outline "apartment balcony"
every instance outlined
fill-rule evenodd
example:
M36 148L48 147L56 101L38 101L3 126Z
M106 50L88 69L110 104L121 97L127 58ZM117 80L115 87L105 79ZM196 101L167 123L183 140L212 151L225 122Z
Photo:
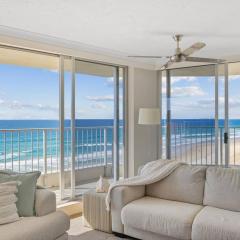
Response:
M53 189L57 191L59 184L59 174L60 168L59 163L60 161L59 128L25 128L23 129L0 129L0 169L9 169L18 172L41 171L42 174L39 180L39 184ZM111 178L112 177L113 155L113 127L109 126L99 126L95 127L75 127L75 162L76 194L80 194L84 191L76 185L89 183L85 186L94 186L88 184L96 181L97 178L101 175ZM72 151L71 132L71 128L64 128L64 168L65 188L70 190L71 180L71 155ZM122 143L120 140L120 150Z
M195 126L173 125L171 128L171 133L170 146L168 147L166 143L166 138L164 134L163 136L163 156L169 148L171 159L177 160L185 162L189 164L196 165L226 165L225 156L225 152L226 146L224 143L224 127L219 127L217 133L214 126ZM228 139L229 143L229 166L240 166L239 156L240 158L240 127L230 127ZM163 134L166 133L166 127L163 127ZM216 145L218 145L217 150Z

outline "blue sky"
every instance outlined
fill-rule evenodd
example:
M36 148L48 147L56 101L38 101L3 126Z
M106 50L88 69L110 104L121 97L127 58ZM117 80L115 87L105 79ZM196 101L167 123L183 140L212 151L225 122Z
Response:
M214 119L214 106L215 102L214 97L215 97L214 93L215 89L214 77L210 76L200 77L194 77L172 77L171 80L172 81L171 88L171 100L172 118L185 119L202 119L200 118L209 119ZM229 76L229 115L230 119L240 119L240 96L239 92L240 86L240 75L235 75L233 76ZM219 118L224 118L224 82L223 78L219 78ZM165 117L166 111L166 101L163 97L163 114ZM163 79L163 93L165 96L166 88L166 79Z
M59 77L58 72L45 69L0 64L0 119L58 119L59 84L58 79ZM172 118L193 118L197 119L202 118L214 118L214 78L210 76L208 77L172 77L172 97L171 101L172 107ZM113 118L113 78L96 76L90 75L76 74L76 118L81 119L96 119ZM231 119L240 119L240 96L239 92L240 86L240 76L236 75L229 78L229 113ZM70 119L70 98L71 94L70 81L70 74L66 72L65 79L65 117ZM224 111L224 81L220 77L219 86L219 102L220 118L223 118ZM163 92L165 95L166 89L165 80L163 78ZM163 97L163 115L165 111L165 102Z
M58 119L58 101L59 91L58 72L37 68L24 67L12 65L6 65L0 64L0 119ZM76 77L76 117L84 119L105 118L113 118L113 79L109 78L89 75L77 74ZM70 74L66 74L65 95L65 114L66 118L70 118Z

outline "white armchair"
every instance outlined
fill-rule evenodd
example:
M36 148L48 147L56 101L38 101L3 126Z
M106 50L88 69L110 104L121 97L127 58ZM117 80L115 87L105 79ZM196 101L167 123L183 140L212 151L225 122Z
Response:
M42 240L67 240L69 235L65 232L70 228L70 220L68 216L64 213L60 211L56 211L56 198L55 193L48 191L50 190L40 188L36 190L35 206L36 216L32 217L23 217L18 221L8 224L0 225L0 238L6 240Z

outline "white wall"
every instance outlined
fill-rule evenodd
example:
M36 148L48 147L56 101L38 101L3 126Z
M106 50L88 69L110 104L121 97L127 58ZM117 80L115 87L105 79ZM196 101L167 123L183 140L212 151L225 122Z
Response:
M150 126L138 125L138 116L139 108L144 107L159 107L159 93L158 88L159 88L157 71L152 70L148 70L137 68L129 68L129 90L128 88L129 95L129 157L129 161L128 170L129 176L136 175L138 168L142 165L150 161L157 159L158 153L158 136L159 126Z

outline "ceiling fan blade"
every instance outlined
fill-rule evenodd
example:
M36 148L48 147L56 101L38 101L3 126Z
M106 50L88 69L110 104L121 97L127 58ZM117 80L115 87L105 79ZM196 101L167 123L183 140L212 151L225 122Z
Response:
M204 58L197 57L187 57L186 56L185 61L194 62L198 62L211 63L215 63L217 64L225 62L225 60L221 59Z
M186 49L182 52L183 55L188 56L201 49L206 46L206 44L202 42L198 42L194 44L190 47Z
M170 58L170 56L147 56L135 55L131 55L127 57L136 58Z

